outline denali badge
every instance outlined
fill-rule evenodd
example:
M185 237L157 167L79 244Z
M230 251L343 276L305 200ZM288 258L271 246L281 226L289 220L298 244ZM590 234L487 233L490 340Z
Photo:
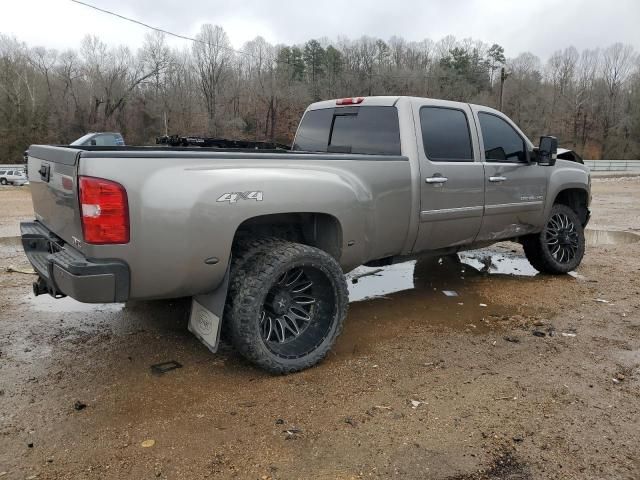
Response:
M248 200L263 201L263 191L247 191L245 192L235 192L225 193L218 198L216 202L224 202L235 203L239 200Z

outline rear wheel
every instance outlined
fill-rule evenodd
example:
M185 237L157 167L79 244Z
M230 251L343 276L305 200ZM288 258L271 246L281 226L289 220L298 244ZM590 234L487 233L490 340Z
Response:
M566 205L556 204L552 208L549 219L544 229L541 233L525 237L522 242L525 254L531 265L540 272L554 274L564 274L578 267L585 253L585 243L584 230L577 214Z
M285 241L276 237L258 236L254 237L244 236L235 240L232 252L230 271L230 278L227 296L225 305L223 322L221 329L221 338L226 341L231 341L230 318L233 307L233 302L237 295L238 290L245 275L245 268L249 260L254 257L263 253L275 245Z
M267 250L247 260L242 276L237 280L235 294L228 319L233 342L242 355L257 365L273 373L290 373L307 368L322 360L333 345L342 328L348 305L347 285L342 271L336 260L324 251L305 245L287 242L275 243Z

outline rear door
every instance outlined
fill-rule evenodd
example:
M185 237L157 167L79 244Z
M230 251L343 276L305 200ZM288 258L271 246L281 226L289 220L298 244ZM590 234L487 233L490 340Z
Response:
M29 148L28 159L28 176L36 220L42 223L54 233L73 245L78 245L82 238L82 233L77 192L77 164L80 151L68 148L34 145Z
M485 212L478 240L495 240L512 238L538 231L543 223L544 202L546 198L549 168L530 162L533 146L523 133L505 116L495 111L484 110L474 106L474 114L479 128L485 174Z
M414 251L431 250L452 246L465 245L473 242L480 229L484 205L484 179L483 164L479 160L479 146L471 110L468 105L450 102L425 99L414 104L414 119L416 126L421 178L421 201L419 229Z

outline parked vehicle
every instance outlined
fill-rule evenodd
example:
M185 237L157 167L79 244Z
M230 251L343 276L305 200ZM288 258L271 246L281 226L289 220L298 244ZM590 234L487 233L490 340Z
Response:
M21 186L27 183L28 180L25 174L24 170L16 169L4 169L0 168L0 185L7 185L9 184L17 186Z
M73 146L124 146L125 144L124 139L120 133L114 132L90 132L69 144Z
M580 155L575 152L575 151L563 148L558 148L557 155L557 159L572 161L577 163L584 164L584 161Z
M507 116L495 110L478 105L413 97L358 97L314 103L305 111L290 151L249 152L231 149L59 147L34 145L29 148L29 168L36 221L21 224L23 248L39 276L33 291L58 297L68 295L82 302L105 302L193 296L189 328L214 352L223 326L236 348L248 359L271 372L290 373L314 365L326 355L340 333L349 303L344 273L362 264L384 265L420 255L446 255L506 240L520 241L531 264L542 273L563 274L577 268L585 252L584 228L589 220L590 180L588 168L578 163L556 159L557 143L555 137L542 137L537 148Z

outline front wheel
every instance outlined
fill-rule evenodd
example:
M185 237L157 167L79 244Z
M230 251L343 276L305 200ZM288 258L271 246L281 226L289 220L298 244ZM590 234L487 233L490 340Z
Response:
M230 325L233 344L243 356L260 367L273 373L290 373L310 367L322 360L333 345L341 331L348 304L348 292L342 269L335 259L322 250L305 245L287 242L281 242L247 260L236 286L228 320Z
M7 185L8 182L7 181L5 178L1 178L3 179L0 179L0 184L3 185Z
M564 274L578 267L585 253L585 239L583 227L576 213L566 205L556 204L552 208L549 219L542 233L526 236L522 242L525 254L532 266L542 273L557 274Z

